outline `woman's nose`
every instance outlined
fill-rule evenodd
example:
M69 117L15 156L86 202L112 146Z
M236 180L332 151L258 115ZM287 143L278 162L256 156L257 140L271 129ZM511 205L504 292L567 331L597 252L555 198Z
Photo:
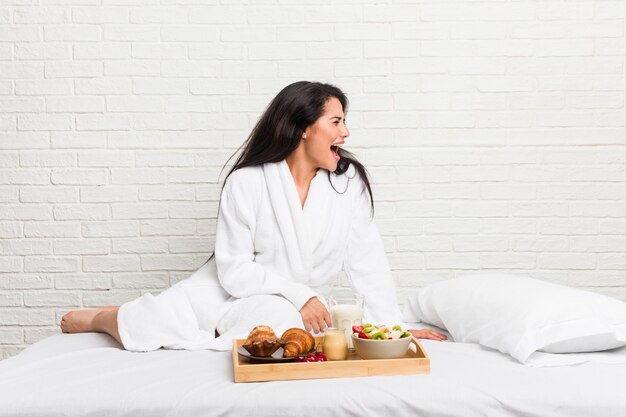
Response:
M344 137L349 137L350 135L348 128L344 125L343 128L344 131L342 132Z

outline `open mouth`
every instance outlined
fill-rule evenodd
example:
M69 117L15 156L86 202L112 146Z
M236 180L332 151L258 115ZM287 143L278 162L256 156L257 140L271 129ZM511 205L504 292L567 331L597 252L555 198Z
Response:
M330 148L332 154L334 159L337 161L341 160L340 159L339 152L339 146L333 145Z

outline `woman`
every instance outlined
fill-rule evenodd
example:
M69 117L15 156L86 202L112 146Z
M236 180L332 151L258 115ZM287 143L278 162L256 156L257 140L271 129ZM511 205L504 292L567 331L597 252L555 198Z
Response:
M264 324L274 327L278 334L290 327L303 327L318 334L332 324L325 297L342 266L356 291L365 296L364 321L384 324L403 324L393 282L380 236L373 218L373 200L370 186L364 167L348 152L341 148L349 134L345 121L347 98L337 87L328 84L300 81L287 86L273 99L244 144L242 152L224 182L219 207L214 253L206 264L190 277L156 296L148 294L121 306L71 312L62 317L61 326L63 332L102 332L110 334L128 350L147 351L163 347L175 349L230 349L233 338L246 336L255 325ZM443 340L446 336L430 330L410 330L416 337Z

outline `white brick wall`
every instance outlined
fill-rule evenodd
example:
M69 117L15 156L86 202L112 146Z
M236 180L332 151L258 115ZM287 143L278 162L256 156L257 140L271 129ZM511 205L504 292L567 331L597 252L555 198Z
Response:
M402 299L414 288L474 270L509 271L605 293L626 300L626 5L624 1L348 1L232 1L116 0L0 1L0 358L13 355L31 343L56 332L60 316L71 309L123 303L149 291L156 293L191 274L212 252L221 167L245 138L270 99L289 82L304 79L335 83L347 92L352 104L347 118L352 135L347 144L367 165L373 177L378 223Z

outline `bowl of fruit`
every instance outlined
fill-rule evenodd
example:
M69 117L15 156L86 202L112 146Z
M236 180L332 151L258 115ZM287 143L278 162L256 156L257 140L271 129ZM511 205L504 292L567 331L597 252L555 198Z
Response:
M403 357L407 352L412 338L410 332L402 330L400 326L397 325L390 328L386 326L374 326L370 324L366 324L362 326L353 326L352 341L357 355L363 359L389 359Z

